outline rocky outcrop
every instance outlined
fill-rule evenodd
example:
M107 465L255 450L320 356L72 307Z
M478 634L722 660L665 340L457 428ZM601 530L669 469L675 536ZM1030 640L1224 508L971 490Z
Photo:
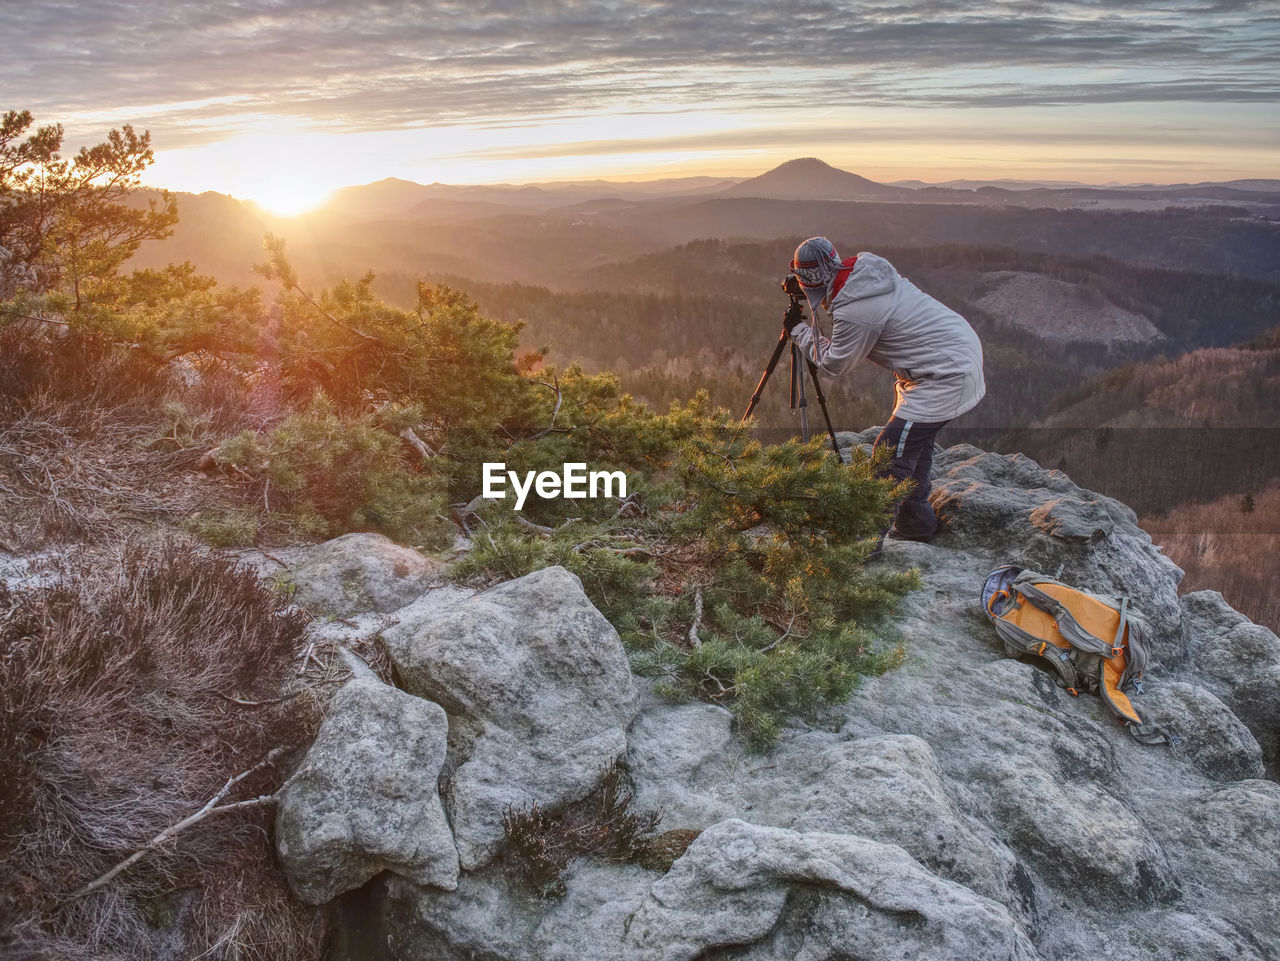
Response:
M377 889L379 944L387 957L511 961L740 958L758 961L916 958L1068 959L1122 955L1132 961L1274 959L1280 939L1280 790L1275 780L1280 642L1207 591L1178 598L1179 571L1154 547L1126 508L1028 460L960 446L937 456L934 502L947 527L932 545L889 541L879 564L920 570L924 586L904 601L894 627L907 646L907 660L810 724L793 723L768 755L749 753L720 706L667 703L629 675L617 636L564 570L548 569L444 606L426 598L400 610L385 636L408 694L440 704L448 716L448 754L441 781L462 868L455 891L398 871ZM1052 573L1091 591L1129 595L1151 626L1156 650L1138 710L1180 739L1177 750L1130 739L1096 696L1072 697L1035 666L1009 659L977 602L987 572L1008 562ZM562 898L542 902L518 885L495 855L502 842L501 814L509 807L556 806L586 795L607 761L621 756L637 809L662 809L663 828L701 831L668 871L582 858L569 865Z
M456 888L459 870L458 856L438 793L437 780L445 758L447 723L441 707L384 684L350 657L356 673L335 695L316 739L302 763L300 774L283 790L278 807L276 826L277 847L289 883L300 899L316 905L359 886L383 870L390 870L422 885Z
M1182 637L1186 655L1196 676L1225 703L1248 728L1259 744L1263 757L1273 776L1280 774L1280 638L1264 627L1254 624L1231 608L1217 592L1200 590L1181 599L1185 616Z
M503 838L502 815L508 808L555 807L588 795L607 766L626 752L625 730L639 708L631 672L617 632L586 598L578 578L560 567L544 569L443 608L433 605L405 608L384 638L407 691L441 703L449 713L452 761L448 793L449 808L463 868L475 869L493 857Z
M294 601L314 614L338 616L372 612L392 612L416 600L439 580L440 563L410 548L398 545L383 535L371 533L351 533L302 550L292 562L285 579L292 588Z
M627 920L623 957L657 961L692 961L710 948L772 941L763 957L790 957L887 959L901 956L897 942L905 919L910 921L912 952L919 957L973 961L1036 958L1036 951L1005 909L925 870L898 847L847 834L803 833L754 825L732 818L702 833ZM800 917L781 920L789 898L802 890L812 902Z

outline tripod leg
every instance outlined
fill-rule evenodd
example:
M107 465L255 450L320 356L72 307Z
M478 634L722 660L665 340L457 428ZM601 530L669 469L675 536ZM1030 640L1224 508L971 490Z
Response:
M792 410L799 409L801 420L802 441L807 442L809 438L807 419L807 400L804 382L804 365L803 356L799 347L793 343L791 360L792 388L791 394Z
M750 417L762 394L765 386L776 366L789 339L788 335L785 329L781 332L779 339L751 398L747 409L740 422L744 422Z
M808 360L809 373L813 381L816 395L825 420L834 451L840 458L839 445L826 402L825 396L821 387L816 366L812 360Z

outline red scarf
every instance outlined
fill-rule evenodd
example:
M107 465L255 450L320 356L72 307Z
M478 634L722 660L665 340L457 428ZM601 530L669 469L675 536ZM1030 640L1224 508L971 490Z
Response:
M843 260L841 267L834 280L829 296L828 303L832 303L848 279L857 259L856 255L853 257Z

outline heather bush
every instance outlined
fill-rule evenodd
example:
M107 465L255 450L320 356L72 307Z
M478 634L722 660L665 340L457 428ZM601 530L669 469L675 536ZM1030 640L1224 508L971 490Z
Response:
M313 913L292 902L269 852L268 807L250 808L200 822L147 855L100 890L76 900L67 896L200 807L234 775L252 768L274 748L304 746L313 736L318 710L316 695L298 684L294 663L306 620L260 584L254 573L174 541L151 546L130 543L113 556L78 555L40 571L28 586L0 586L0 864L0 913L13 923L13 948L41 955L122 959L144 957L162 940L184 942L187 956L234 958L314 957L319 928ZM230 801L272 792L283 774L270 765L238 785Z
M622 771L613 763L604 772L596 788L584 798L555 810L545 809L535 803L519 810L509 807L503 817L505 836L503 863L508 872L541 898L561 897L566 892L562 876L571 860L583 856L616 861L636 860L645 852L661 816L658 812L631 812L631 796L624 791Z

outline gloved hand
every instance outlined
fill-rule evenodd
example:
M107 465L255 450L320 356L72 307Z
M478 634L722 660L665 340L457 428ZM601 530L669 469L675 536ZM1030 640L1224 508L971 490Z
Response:
M800 303L793 301L784 314L784 326L788 334L792 333L794 328L804 322L804 310Z

